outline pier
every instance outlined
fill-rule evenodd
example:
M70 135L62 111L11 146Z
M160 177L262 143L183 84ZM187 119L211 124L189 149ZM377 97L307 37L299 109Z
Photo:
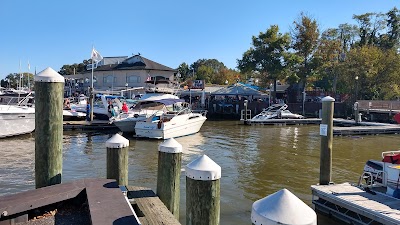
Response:
M95 120L91 122L85 121L64 121L63 124L63 129L66 130L83 130L81 131L88 130L118 130L118 128L112 123L106 120Z
M312 202L314 205L317 212L333 216L341 220L351 224L360 224L364 225L371 224L378 224L395 225L400 224L400 200L378 192L367 192L348 183L341 184L321 185L311 185L312 195Z

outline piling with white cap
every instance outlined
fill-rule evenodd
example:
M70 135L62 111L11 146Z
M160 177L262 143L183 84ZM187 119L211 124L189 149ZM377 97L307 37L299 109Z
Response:
M316 214L312 208L311 208L292 193L286 189L283 189L275 193L257 201L253 203L252 207L251 218L253 225L283 225L281 224L290 225L317 225L317 218Z
M160 199L175 217L177 219L179 219L180 186L181 165L182 161L182 145L173 138L169 138L159 145L158 163L157 186L157 194Z
M333 121L334 105L335 99L329 96L322 98L322 120L320 126L321 145L320 154L320 177L319 184L323 185L327 185L331 182L332 176L332 151L333 129Z
M107 179L115 179L118 183L118 185L122 185L127 186L128 184L128 154L129 140L128 140L119 134L115 134L115 135L106 141L107 155Z
M220 224L220 189L221 167L206 155L204 155L189 163L186 167L186 225L215 225Z
M49 67L34 76L35 86L35 184L36 188L39 188L61 183L62 167L62 154L63 132L63 113L64 77Z

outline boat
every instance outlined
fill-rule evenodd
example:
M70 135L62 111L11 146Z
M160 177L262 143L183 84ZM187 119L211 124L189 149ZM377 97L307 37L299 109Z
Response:
M127 113L120 113L117 117L113 118L112 123L114 123L122 132L127 133L135 133L135 126L137 121L142 121L155 114L159 116L167 111L167 107L172 107L173 104L180 102L184 102L184 100L180 99L176 96L171 94L158 94L155 93L151 94L147 94L143 95L139 101Z
M166 139L184 136L192 134L199 132L200 129L206 120L206 111L192 111L190 108L190 104L186 103L175 103L172 111L167 111L161 115L157 115L156 113L149 117L144 121L140 121L136 122L135 129L136 137L142 137L158 139Z
M286 109L289 107L285 104L274 104L262 110L262 112L253 117L250 121L262 121L272 119L301 119L305 118L305 117L299 114L295 114Z
M110 100L113 104L114 109L117 114L119 114L119 110L122 106L122 104L119 100L119 98L124 98L120 96L104 95L99 95L99 99L97 96L96 100L93 105L93 114L95 119L100 120L110 120L110 114L108 111L108 103ZM76 112L80 112L85 113L87 112L87 105L83 105L81 106L76 106Z
M19 135L26 134L33 132L35 128L35 107L30 107L26 104L30 101L29 100L28 96L23 99L16 105L0 105L0 138L10 137Z
M63 109L63 121L67 121L84 120L86 117L86 113L80 112L75 111L77 110L71 109Z
M148 93L158 93L173 94L177 92L177 89L179 89L179 84L175 82L171 81L167 79L163 79L157 80L159 79L153 78L156 80L151 80L145 81L145 92Z
M383 192L388 195L398 198L400 198L400 151L387 151L382 153L382 160L368 160L364 166L363 172L360 177L358 185L361 186L365 186L371 188L379 187L383 188Z

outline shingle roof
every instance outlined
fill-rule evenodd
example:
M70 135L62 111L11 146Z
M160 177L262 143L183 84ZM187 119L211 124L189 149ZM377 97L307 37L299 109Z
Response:
M126 59L121 63L119 64L114 64L101 66L95 69L97 71L101 71L120 70L150 70L167 71L171 71L176 72L176 70L158 63L148 59L139 55L136 55ZM132 63L129 62L134 58L138 59L140 60Z

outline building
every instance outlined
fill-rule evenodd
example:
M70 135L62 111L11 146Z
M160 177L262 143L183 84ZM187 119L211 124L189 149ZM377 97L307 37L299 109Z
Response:
M140 87L144 87L146 81L152 80L165 80L174 81L174 76L178 71L148 59L140 55L135 55L131 57L104 57L102 61L98 62L93 72L93 84L95 91L108 91L135 90ZM75 93L79 93L88 94L88 89L91 85L91 75L92 77L91 65L89 65L86 73L65 76L66 80L65 89L66 95L72 95Z

